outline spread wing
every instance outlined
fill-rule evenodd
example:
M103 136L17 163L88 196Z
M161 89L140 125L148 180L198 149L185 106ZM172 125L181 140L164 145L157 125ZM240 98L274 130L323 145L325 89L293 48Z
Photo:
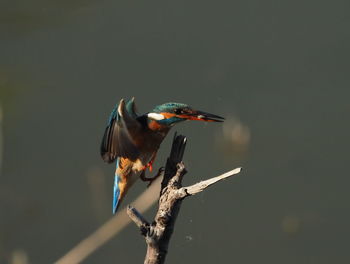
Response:
M107 126L105 130L100 149L102 158L106 162L110 163L114 161L117 157L125 157L131 160L136 160L139 155L139 151L132 136L142 129L141 124L136 120L137 116L133 99L126 104L122 98L119 105L114 108L109 118Z

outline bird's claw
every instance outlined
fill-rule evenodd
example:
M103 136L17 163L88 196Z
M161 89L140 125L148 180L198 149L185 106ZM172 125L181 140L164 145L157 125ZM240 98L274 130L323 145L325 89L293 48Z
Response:
M160 167L156 175L152 177L148 178L143 175L142 174L141 178L143 181L147 181L150 183L147 186L147 188L152 184L154 180L155 180L160 176L162 175L165 170L165 168L164 167Z

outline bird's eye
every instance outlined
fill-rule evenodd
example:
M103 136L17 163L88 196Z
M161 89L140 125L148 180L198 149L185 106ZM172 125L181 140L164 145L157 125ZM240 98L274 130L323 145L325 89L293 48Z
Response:
M175 114L182 114L183 112L183 110L181 109L177 109L173 112L175 112Z

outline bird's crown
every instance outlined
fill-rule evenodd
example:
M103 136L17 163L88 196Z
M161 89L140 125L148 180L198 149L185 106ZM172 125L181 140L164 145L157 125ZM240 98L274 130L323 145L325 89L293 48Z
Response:
M161 105L156 106L153 110L153 112L158 113L165 113L163 112L170 113L174 113L179 109L184 109L191 108L187 105L182 103L168 102L170 103L165 103Z

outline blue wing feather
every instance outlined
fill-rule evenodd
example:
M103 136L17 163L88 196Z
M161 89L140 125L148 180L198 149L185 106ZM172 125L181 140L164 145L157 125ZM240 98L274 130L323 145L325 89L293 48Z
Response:
M115 175L113 191L113 214L115 214L118 208L118 206L120 198L120 194L119 183L121 179L117 173L116 171ZM116 168L120 167L119 166L119 159L118 157L116 164Z

